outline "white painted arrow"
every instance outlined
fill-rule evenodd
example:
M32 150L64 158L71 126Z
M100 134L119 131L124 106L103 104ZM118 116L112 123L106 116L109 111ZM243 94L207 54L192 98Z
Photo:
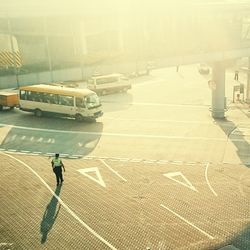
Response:
M106 184L105 184L98 168L97 167L93 167L91 168L79 169L78 171L85 176L94 181L100 185L104 187L106 187ZM87 173L95 173L97 178L95 178Z
M198 191L185 176L180 172L173 172L164 174L162 174L166 177L172 180L177 182L178 183L187 187L193 190L194 191L198 192ZM178 177L177 176L183 177L181 178L185 181L183 182L179 180L174 178L174 177Z
M38 142L42 142L43 140L43 138L41 137L36 141Z

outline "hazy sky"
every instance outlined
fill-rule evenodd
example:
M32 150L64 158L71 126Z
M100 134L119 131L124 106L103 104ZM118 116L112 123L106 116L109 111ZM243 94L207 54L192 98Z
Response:
M201 4L215 4L222 5L228 3L237 4L241 2L249 2L249 0L87 0L89 1L81 0L15 0L0 0L0 15L3 16L24 16L45 15L49 15L53 13L61 14L70 13L76 13L80 14L86 11L94 10L125 11L134 11L138 12L144 9L152 9L150 8L165 10L170 6L174 7L175 6L179 9L185 9L186 5Z

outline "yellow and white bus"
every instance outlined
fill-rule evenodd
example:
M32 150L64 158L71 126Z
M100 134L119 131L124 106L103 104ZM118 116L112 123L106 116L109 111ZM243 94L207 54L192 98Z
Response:
M19 106L21 110L30 112L34 112L35 115L39 117L44 114L48 113L52 114L56 116L63 116L74 117L76 120L81 121L85 119L91 121L103 115L102 108L99 98L96 93L88 89L81 89L47 85L43 84L33 85L20 87L19 92Z
M118 73L113 74L96 76L92 76L88 81L87 83L87 87L91 90L95 92L99 95L105 95L110 93L121 92L125 92L129 89L131 89L131 84L130 80L123 75Z

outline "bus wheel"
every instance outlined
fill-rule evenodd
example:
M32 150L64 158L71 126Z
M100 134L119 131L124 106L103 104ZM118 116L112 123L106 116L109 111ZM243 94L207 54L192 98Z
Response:
M76 114L75 117L76 120L79 121L83 121L83 116L80 114Z
M35 113L34 111L35 115L35 116L40 117L42 116L42 111L39 109L35 109Z

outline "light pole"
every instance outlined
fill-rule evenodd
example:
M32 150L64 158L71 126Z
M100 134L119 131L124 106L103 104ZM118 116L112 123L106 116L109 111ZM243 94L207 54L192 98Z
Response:
M45 42L47 55L49 67L51 82L55 81L54 80L52 66L52 62L50 52L49 44L49 40L47 28L47 18L45 17L43 17L43 21L44 35Z
M14 68L16 79L17 88L21 87L20 86L19 84L19 80L18 71L17 64L14 48L13 39L12 30L11 23L9 17L7 18L8 26L8 30L10 38L11 49L12 55L12 60L14 64Z

